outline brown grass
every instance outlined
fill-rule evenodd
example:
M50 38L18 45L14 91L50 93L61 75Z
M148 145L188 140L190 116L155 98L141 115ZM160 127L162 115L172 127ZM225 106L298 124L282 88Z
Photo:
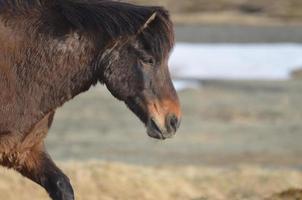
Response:
M116 163L92 162L87 163L65 163L61 165L70 177L75 189L77 199L82 200L134 200L138 199L143 200L200 200L211 199L215 200L244 199L248 200L263 199L270 196L274 193L286 190L290 188L296 188L302 185L302 173L294 170L275 170L244 166L230 169L199 167L147 167L128 165ZM0 199L11 200L38 200L49 199L42 188L28 181L12 171L0 169Z
M276 194L271 197L265 200L301 200L302 198L302 190L300 189L290 189L285 191L284 191L280 193Z
M152 5L159 5L164 6L171 11L173 19L177 24L200 24L209 23L236 24L265 25L286 24L290 23L299 24L302 22L302 0L252 0L254 1L246 0L193 0L179 1L175 2L175 0L154 0L150 1L146 0L127 0L133 3Z
M292 70L291 77L294 79L300 79L301 81L302 77L302 69L297 69L293 71Z

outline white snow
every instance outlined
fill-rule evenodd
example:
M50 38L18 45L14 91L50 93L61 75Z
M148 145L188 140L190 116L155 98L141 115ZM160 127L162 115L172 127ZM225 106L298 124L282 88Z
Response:
M181 78L214 79L277 79L281 80L288 79L292 70L302 67L302 44L195 44L177 43L170 59L170 69L173 77ZM185 86L182 82L182 88Z
M173 80L174 87L179 91L190 88L192 89L196 89L201 87L201 83L199 81L193 80Z

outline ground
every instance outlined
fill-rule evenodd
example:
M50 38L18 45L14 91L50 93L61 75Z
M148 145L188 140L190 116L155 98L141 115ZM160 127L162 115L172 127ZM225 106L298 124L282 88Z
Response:
M301 158L302 152L301 143L302 117L301 98L302 81L203 81L200 89L193 89L179 92L184 112L182 127L174 139L163 142L156 141L147 137L144 127L122 103L117 101L108 93L104 87L97 87L70 102L57 112L53 127L47 139L47 146L51 154L63 169L70 177L75 188L77 199L82 200L226 200L291 200L302 199L301 191L295 190L302 186ZM24 200L47 199L45 192L39 187L11 171L0 169L0 199L13 200L17 199Z
M301 186L302 182L302 173L293 169L289 170L279 169L265 169L257 167L246 166L242 166L234 168L215 168L190 166L182 167L147 167L128 165L117 163L105 163L99 162L77 163L65 163L61 165L70 177L75 189L77 199L82 200L134 200L138 199L143 200L231 200L258 200L262 199L271 200L298 200L302 198L301 192L293 190L271 197L273 193ZM0 170L0 199L11 200L38 200L49 199L43 190L15 173ZM284 198L294 196L298 198Z
M155 0L151 1L145 0L128 0L128 2L137 3L144 5L158 5L165 6L172 14L173 21L179 24L237 24L247 25L245 24L254 25L270 25L293 24L301 24L302 20L302 0L252 0L254 1L246 0L194 0L178 1L175 4L175 0Z
M123 103L116 100L109 94L105 87L97 87L68 103L57 112L53 126L47 140L48 149L55 158L60 160L71 159L78 160L101 159L111 161L121 161L133 164L146 165L184 165L189 164L204 165L231 166L243 164L262 165L273 167L293 167L298 168L302 166L302 160L296 158L302 154L301 142L302 118L301 95L302 82L298 80L294 81L209 81L203 80L201 84L201 88L197 89L186 90L179 93L183 111L182 125L176 137L171 140L163 141L154 140L148 137L144 126L126 107Z

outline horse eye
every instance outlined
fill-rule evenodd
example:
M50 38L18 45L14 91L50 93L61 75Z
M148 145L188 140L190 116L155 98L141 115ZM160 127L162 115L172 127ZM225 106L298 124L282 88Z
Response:
M145 63L151 65L155 65L155 59L153 58L148 58L143 60L144 62Z

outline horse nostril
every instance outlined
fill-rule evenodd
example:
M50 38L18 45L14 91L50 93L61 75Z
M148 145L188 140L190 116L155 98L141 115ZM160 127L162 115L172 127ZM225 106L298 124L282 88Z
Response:
M179 126L179 122L178 118L174 115L169 115L167 118L167 128L169 132L173 131L176 132L176 130L177 130Z

